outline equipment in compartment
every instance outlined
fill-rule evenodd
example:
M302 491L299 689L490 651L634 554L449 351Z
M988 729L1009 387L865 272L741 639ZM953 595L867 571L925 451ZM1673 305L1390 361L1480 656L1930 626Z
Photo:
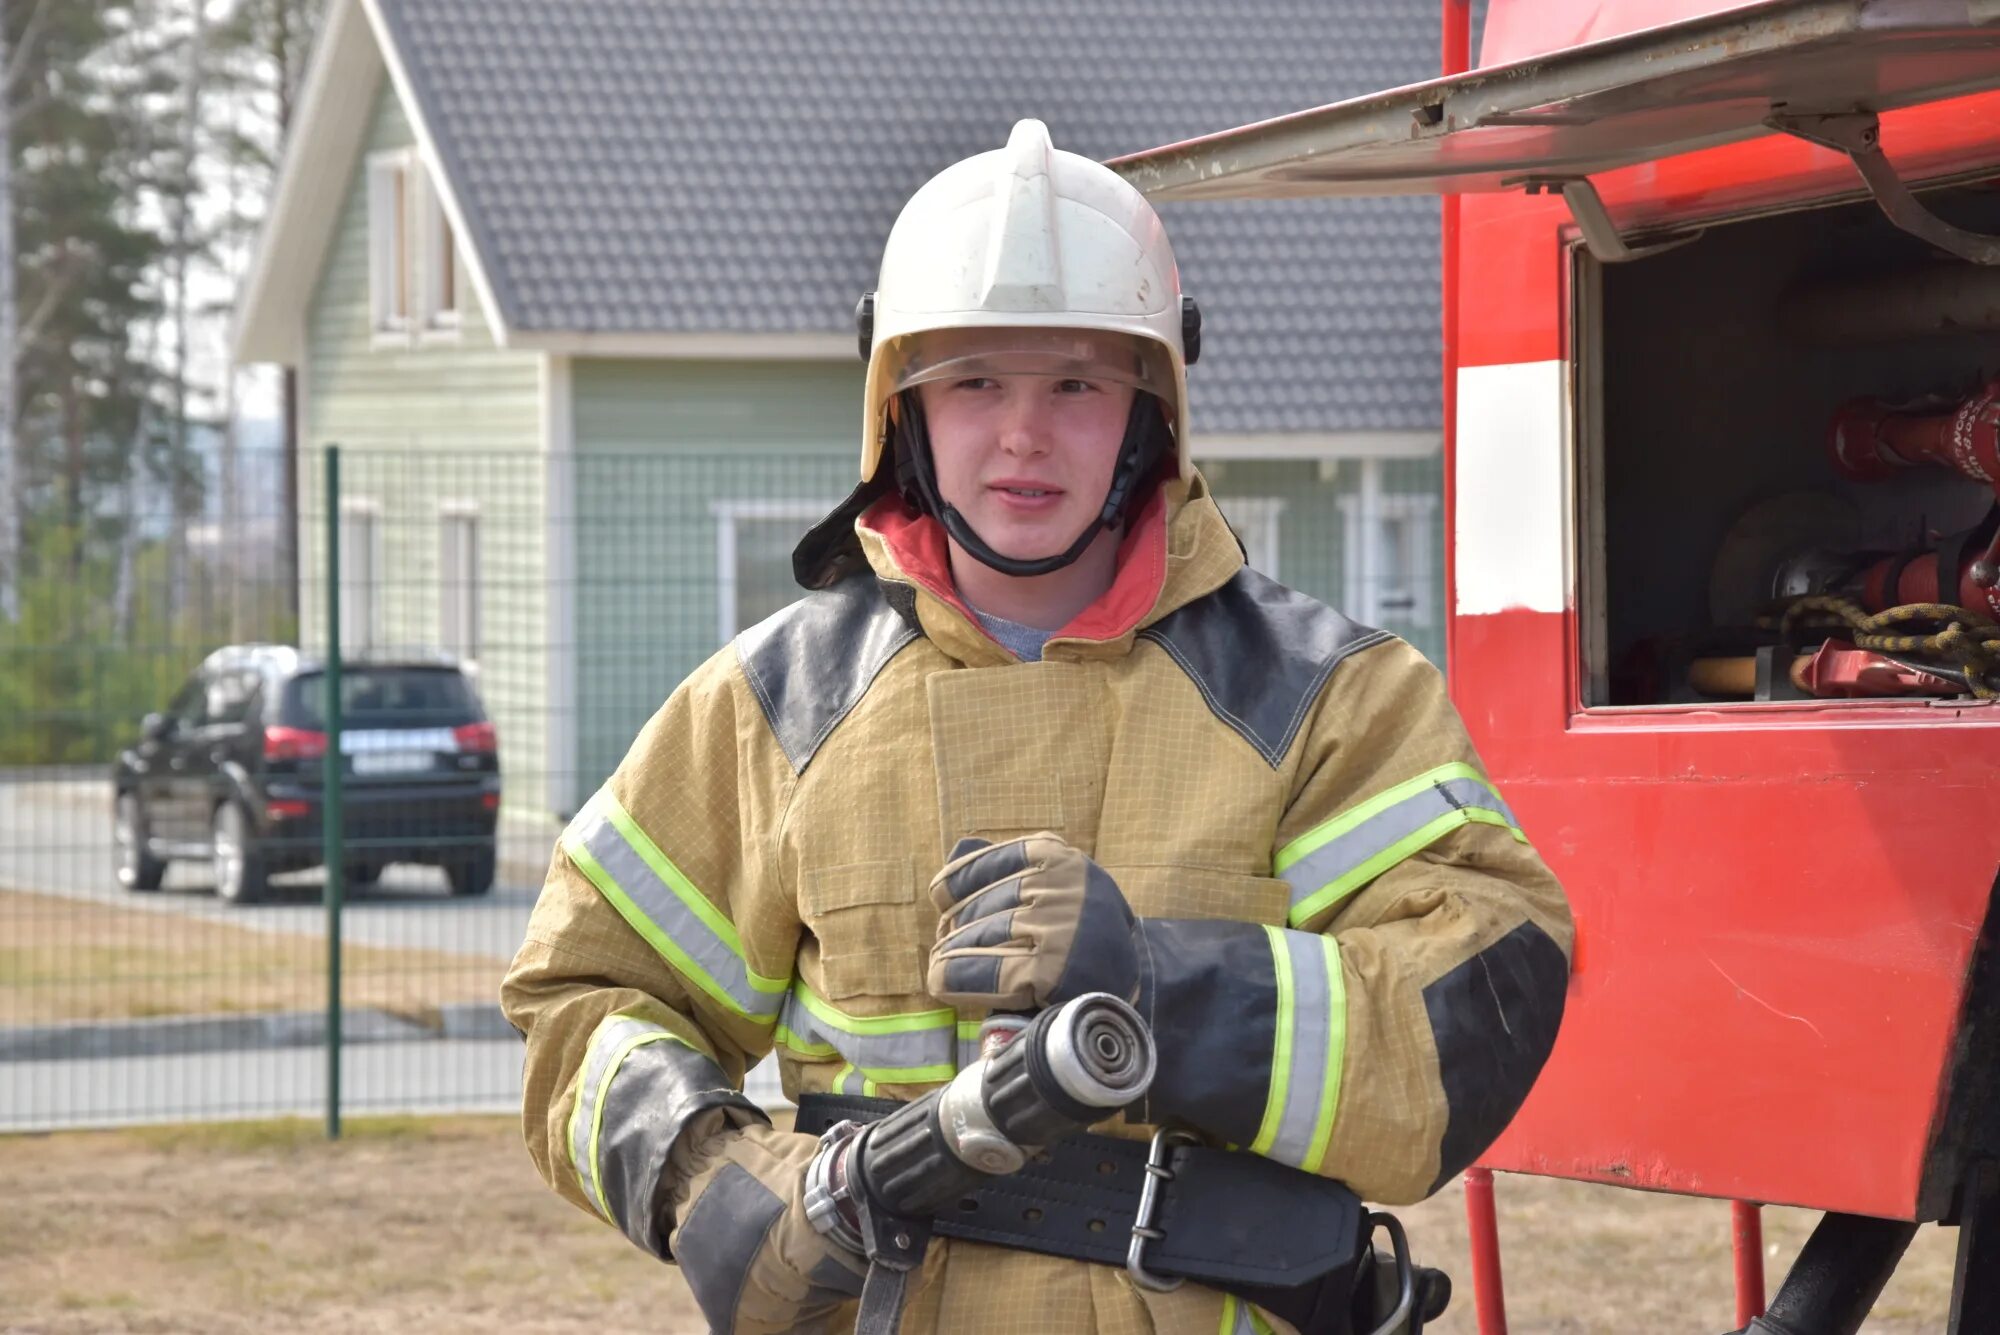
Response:
M2000 505L2000 379L1993 379L1959 401L1944 407L1901 408L1873 399L1856 399L1840 406L1828 431L1827 448L1837 471L1854 481L1869 482L1890 478L1907 469L1928 466L1946 467L1993 490ZM1863 602L1873 608L1918 602L1953 601L1988 619L2000 616L2000 531L1991 512L1980 525L1930 551L1897 554L1870 568L1863 576Z
M1985 583L1981 561L1997 557L1994 477L2000 465L2000 271L1947 261L1863 204L1837 203L1710 225L1701 242L1632 264L1604 265L1577 251L1579 518L1577 557L1582 702L1587 706L1684 706L1743 700L1894 697L1890 691L1945 689L1884 661L1863 672L1852 657L1793 684L1790 663L1830 639L1880 653L1971 677L1955 698L1978 698L1989 623L2000 622L2000 581ZM1992 181L1967 181L1924 193L1927 204L1962 227L2000 235L2000 191ZM1750 659L1765 646L1782 650L1764 674L1765 689L1742 693L1746 663L1736 664L1733 690L1700 689L1689 671L1695 659ZM1790 599L1809 595L1848 598L1856 615L1797 614L1781 636L1776 621ZM1859 625L1872 616L1922 603L1966 608L1953 616ZM1923 654L1942 635L1958 659Z
M1824 439L1827 456L1839 476L1858 484L1885 481L1917 468L1945 468L1995 492L1996 506L1972 527L1887 551L1858 542L1855 509L1839 497L1810 492L1779 497L1750 509L1728 533L1711 568L1710 596L1718 637L1747 620L1771 637L1750 653L1705 653L1690 661L1686 681L1695 692L1717 698L1879 698L1914 695L2000 698L2000 439L2000 379L1992 379L1959 399L1898 404L1875 398L1853 398L1836 408ZM1785 654L1785 672L1758 671L1758 655ZM1743 616L1759 598L1767 602L1752 618Z

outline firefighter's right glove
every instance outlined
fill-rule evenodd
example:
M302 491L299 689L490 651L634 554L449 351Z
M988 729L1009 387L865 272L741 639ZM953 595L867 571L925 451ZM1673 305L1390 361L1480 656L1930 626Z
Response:
M672 1238L672 1253L712 1331L743 1335L769 1335L828 1320L861 1292L866 1260L826 1235L809 1215L806 1202L808 1169L822 1148L814 1138L756 1122L737 1128L721 1121L718 1108L676 1143L668 1176L684 1185L671 1206L679 1225Z
M927 974L927 989L942 1002L966 1009L1032 1011L1062 1003L1089 992L1107 992L1129 1001L1136 996L1140 979L1134 917L1121 890L1103 868L1055 834L1045 832L997 844L970 838L961 840L929 889L941 916Z

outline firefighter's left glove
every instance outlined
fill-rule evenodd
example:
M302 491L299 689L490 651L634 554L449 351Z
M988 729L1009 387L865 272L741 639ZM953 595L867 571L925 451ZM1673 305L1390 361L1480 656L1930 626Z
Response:
M927 974L927 988L938 1000L960 1007L1030 1012L1100 990L1131 1001L1138 991L1139 969L1134 916L1121 890L1103 868L1055 834L1045 832L997 844L970 838L961 840L929 889L941 916Z

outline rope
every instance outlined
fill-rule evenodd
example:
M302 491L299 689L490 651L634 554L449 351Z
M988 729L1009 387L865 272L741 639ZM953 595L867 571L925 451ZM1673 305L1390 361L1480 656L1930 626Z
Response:
M1851 599L1828 595L1809 595L1788 601L1779 616L1760 618L1759 625L1774 629L1789 642L1797 629L1839 629L1847 631L1857 647L1882 653L1942 661L1962 671L1973 696L1982 699L2000 698L2000 624L1960 606L1938 603L1907 604L1871 614Z

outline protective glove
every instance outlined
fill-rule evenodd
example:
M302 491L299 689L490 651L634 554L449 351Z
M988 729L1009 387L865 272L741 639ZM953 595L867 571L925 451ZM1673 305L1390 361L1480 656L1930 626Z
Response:
M941 1001L964 1009L1033 1010L1091 991L1108 991L1133 1002L1155 1036L1158 1069L1146 1099L1127 1112L1133 1122L1190 1126L1221 1142L1246 1145L1298 1166L1312 1160L1319 1117L1307 1090L1328 1087L1325 1069L1296 1064L1280 1034L1299 1052L1327 1053L1329 1027L1345 1016L1338 997L1339 963L1319 937L1244 921L1136 918L1109 873L1058 836L1046 832L996 845L964 839L929 888L942 915L926 984ZM1273 1064L1286 1063L1286 1080L1274 1081ZM1276 966L1281 952L1288 972L1282 984Z
M736 1130L713 1122L675 1146L671 1170L686 1185L673 1205L680 1224L673 1237L673 1254L711 1330L736 1335L767 1335L825 1319L861 1292L866 1259L827 1236L806 1211L807 1168L823 1147L811 1137L754 1123Z
M1136 921L1119 887L1101 867L1057 835L1044 832L995 845L976 838L962 839L929 888L941 917L927 972L928 991L944 1002L967 1009L1033 1011L1100 990L1133 1001L1140 984Z

